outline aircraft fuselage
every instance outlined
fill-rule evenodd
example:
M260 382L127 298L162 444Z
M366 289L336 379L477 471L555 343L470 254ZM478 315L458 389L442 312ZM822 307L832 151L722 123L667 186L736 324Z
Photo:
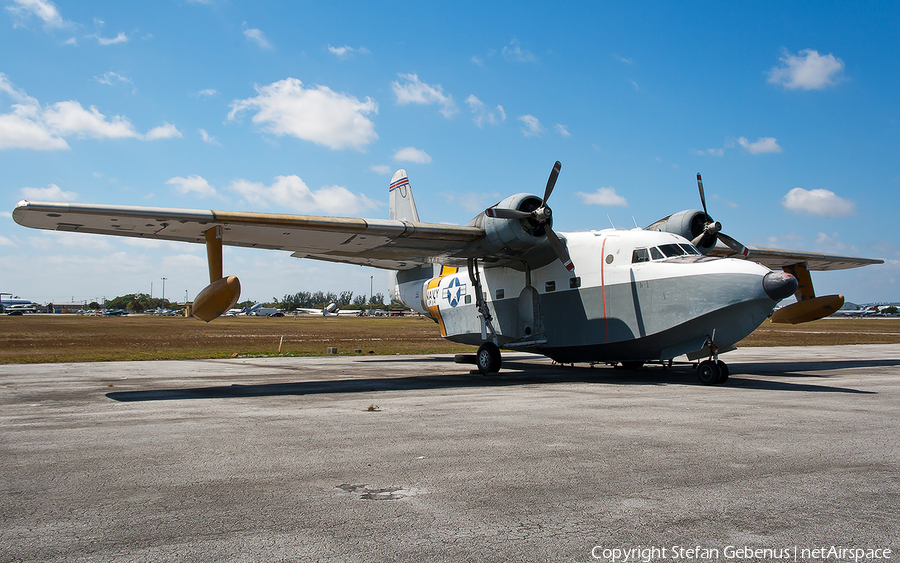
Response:
M771 270L752 261L703 257L683 238L672 233L606 230L563 234L577 271L569 273L558 260L529 271L505 267L481 267L480 282L499 347L540 353L561 362L601 362L658 361L701 350L710 337L720 350L731 346L755 330L773 310L778 299L769 295L780 282L776 278L764 283ZM445 268L440 275L427 281L410 282L395 288L407 305L437 320L443 336L452 341L477 345L485 340L483 321L478 311L473 280L466 269Z

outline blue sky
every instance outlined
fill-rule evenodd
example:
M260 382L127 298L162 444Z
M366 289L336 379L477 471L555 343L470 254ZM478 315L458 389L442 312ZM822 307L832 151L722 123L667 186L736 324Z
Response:
M4 0L0 21L0 194L0 290L41 302L92 299L152 290L160 296L163 276L169 299L191 298L208 283L203 246L33 231L14 224L9 213L20 199L373 217L387 217L387 185L397 167L408 171L422 221L463 223L504 196L519 192L541 193L555 159L564 165L551 202L557 232L645 225L678 210L700 207L694 175L702 172L710 212L730 235L747 244L884 258L886 265L813 275L818 294L842 293L855 302L900 300L900 246L894 228L900 201L900 61L900 4L798 2L694 3L572 2L549 8L540 3L330 3L198 1L123 2ZM243 298L266 300L299 291L325 290L387 293L387 274L378 270L293 259L287 253L226 249L225 272L242 278Z

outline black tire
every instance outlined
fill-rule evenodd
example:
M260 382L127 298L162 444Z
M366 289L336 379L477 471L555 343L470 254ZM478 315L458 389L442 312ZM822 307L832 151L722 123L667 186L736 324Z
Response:
M700 383L704 385L712 385L717 383L721 376L721 371L718 365L713 360L707 360L700 363L697 368L697 372Z
M729 369L726 363L718 359L717 364L720 371L720 376L718 380L717 380L715 384L722 384L726 382L729 376Z
M501 356L499 348L491 342L484 342L479 348L476 355L476 364L480 372L485 375L499 372L501 365Z

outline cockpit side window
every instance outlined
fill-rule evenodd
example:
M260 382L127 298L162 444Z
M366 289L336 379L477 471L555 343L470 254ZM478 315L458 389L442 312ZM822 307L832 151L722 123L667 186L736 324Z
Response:
M666 244L659 247L662 252L668 257L672 257L685 255L686 251L677 244Z
M638 248L633 250L632 263L650 262L650 255L647 248Z
M702 254L699 251L693 244L681 243L680 246L689 254L694 255L698 255Z
M658 248L654 247L650 249L651 256L653 260L660 260L664 258L663 254L662 254Z

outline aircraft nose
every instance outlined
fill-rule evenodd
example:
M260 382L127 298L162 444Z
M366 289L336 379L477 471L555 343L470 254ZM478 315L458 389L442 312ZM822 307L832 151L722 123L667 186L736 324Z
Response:
M777 302L795 293L799 284L797 279L792 275L785 272L770 272L763 277L763 287L766 294L772 299Z

